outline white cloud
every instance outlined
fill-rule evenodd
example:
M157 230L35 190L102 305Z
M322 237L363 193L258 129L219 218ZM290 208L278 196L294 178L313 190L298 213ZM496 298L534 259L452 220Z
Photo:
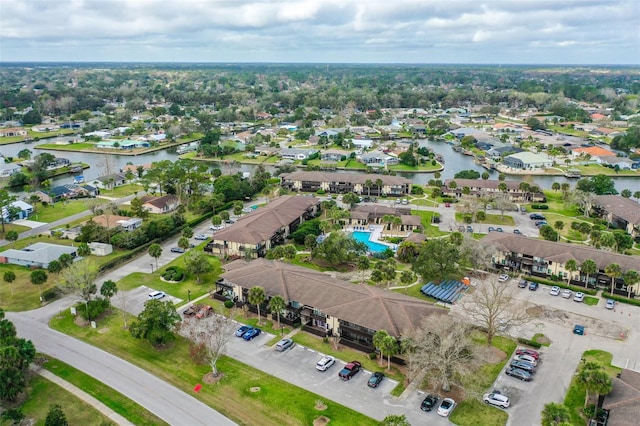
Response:
M258 61L323 62L413 62L422 57L428 62L573 63L640 63L640 10L637 0L513 1L439 0L213 0L15 0L3 1L0 16L1 60L164 61L169 57L176 61Z

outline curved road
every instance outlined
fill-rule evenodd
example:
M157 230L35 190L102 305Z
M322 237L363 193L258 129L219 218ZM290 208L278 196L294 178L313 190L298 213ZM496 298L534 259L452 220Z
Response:
M64 303L54 303L43 309L20 313L6 313L7 318L13 322L20 336L32 341L39 352L52 356L90 375L136 402L171 425L209 425L214 424L218 426L235 425L232 421L200 401L142 369L109 353L49 328L46 324L47 319L64 307Z

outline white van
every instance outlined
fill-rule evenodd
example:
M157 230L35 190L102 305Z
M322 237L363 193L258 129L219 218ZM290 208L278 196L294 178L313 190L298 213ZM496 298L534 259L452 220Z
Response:
M150 300L157 299L161 299L165 297L166 295L166 293L162 291L152 291L148 296Z

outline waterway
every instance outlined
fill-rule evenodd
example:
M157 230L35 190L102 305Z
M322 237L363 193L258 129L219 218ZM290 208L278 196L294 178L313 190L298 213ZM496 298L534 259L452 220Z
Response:
M454 151L450 145L443 142L421 141L419 145L431 148L437 154L441 154L445 160L444 169L441 173L441 179L453 178L456 172L463 170L475 170L481 173L488 171L475 163L473 157ZM84 171L85 182L89 182L102 175L106 174L103 163L105 154L59 151L47 151L57 156L67 158L73 162L83 162L89 164L90 168ZM113 165L117 170L123 168L128 164L141 165L164 160L176 161L179 155L173 150L162 150L155 152L133 156L112 155ZM6 157L10 156L17 157L17 153L24 148L30 149L34 156L45 150L33 150L35 146L44 143L56 143L56 141L68 141L72 136L65 136L26 144L22 143L5 145L0 145L0 154ZM532 175L532 181L542 188L549 189L554 182L575 184L577 179L569 179L562 176L544 176ZM640 191L640 177L620 176L622 177L614 177L616 190L620 191L627 188L633 192ZM398 173L418 184L427 184L429 180L433 178L433 173ZM53 178L53 185L65 184L74 182L72 174ZM236 171L253 173L257 165L243 164ZM520 175L507 175L506 180L521 181L524 177ZM497 171L489 171L492 179L497 179ZM276 171L274 166L264 166L270 172ZM219 167L214 162L211 167Z

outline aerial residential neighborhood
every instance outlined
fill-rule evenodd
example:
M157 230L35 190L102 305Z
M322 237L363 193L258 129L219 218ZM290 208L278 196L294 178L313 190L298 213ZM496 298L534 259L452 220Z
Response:
M615 68L599 74L579 66L565 70L576 84L558 78L555 67L401 67L332 65L331 71L314 65L277 68L249 63L240 71L218 63L199 67L89 65L30 67L9 63L1 65L0 198L2 221L0 248L0 321L8 334L0 337L0 353L16 351L17 363L0 362L0 377L20 377L1 389L0 426L64 415L71 424L347 424L351 425L430 424L488 425L553 424L627 425L638 415L640 284L640 115L637 104L637 68ZM56 389L53 381L72 391L56 405L44 401ZM391 96L378 91L378 80L383 82ZM86 414L70 408L86 402Z

